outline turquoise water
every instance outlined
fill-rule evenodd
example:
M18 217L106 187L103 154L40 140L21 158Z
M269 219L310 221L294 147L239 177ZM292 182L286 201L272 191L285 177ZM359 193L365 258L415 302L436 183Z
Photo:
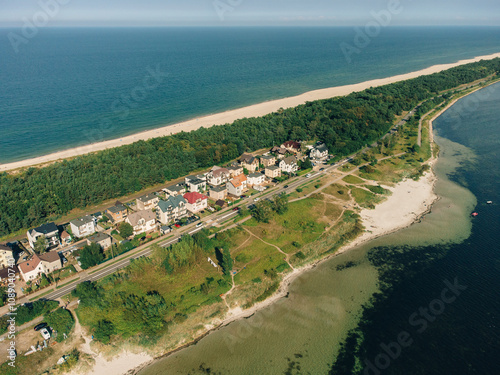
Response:
M0 149L0 163L15 161L77 146L114 138L204 115L223 111L278 98L291 96L315 89L354 83L410 72L440 63L447 63L500 51L500 28L387 28L348 63L340 48L340 42L352 44L355 33L352 28L202 28L118 29L43 29L16 53L8 41L7 34L20 30L0 29Z

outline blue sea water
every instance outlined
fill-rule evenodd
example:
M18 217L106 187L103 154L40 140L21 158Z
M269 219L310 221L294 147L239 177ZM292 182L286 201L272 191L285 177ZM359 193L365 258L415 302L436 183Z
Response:
M353 45L354 28L120 28L42 29L25 44L19 44L17 53L9 41L9 33L21 33L16 29L0 29L0 163L17 161L69 148L127 135L208 114L302 93L310 90L353 83L410 72L440 63L447 63L500 51L500 27L439 28L386 28L366 46L346 59L340 47L341 42Z

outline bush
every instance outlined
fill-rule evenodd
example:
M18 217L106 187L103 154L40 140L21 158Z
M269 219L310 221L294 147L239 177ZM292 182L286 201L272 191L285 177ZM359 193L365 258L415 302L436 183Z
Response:
M73 327L75 322L73 317L70 311L62 307L46 315L46 322L51 326L53 330L57 331L57 336L56 341L59 342L63 341L65 339L64 334L69 335L69 333Z
M34 319L39 316L47 314L50 311L58 307L59 303L55 301L44 301L40 300L32 303L27 303L23 306L19 306L16 311L17 314L16 319L16 325L18 326L28 322ZM0 319L0 333L6 332L8 327L7 316L2 316Z
M97 325L94 330L94 338L104 344L109 344L111 335L115 334L116 330L112 322L111 322L107 320L102 320L98 321Z

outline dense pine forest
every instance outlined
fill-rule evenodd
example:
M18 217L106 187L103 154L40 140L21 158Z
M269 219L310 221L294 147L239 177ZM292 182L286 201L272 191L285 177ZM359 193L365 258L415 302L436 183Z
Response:
M278 145L287 140L323 140L331 153L341 156L350 154L375 141L388 131L393 124L394 116L411 109L420 102L433 97L438 93L498 73L500 69L500 58L461 66L438 73L384 86L373 88L346 96L316 101L261 117L241 119L229 124L154 139L82 156L41 168L30 168L19 174L0 174L0 236L37 225L65 214L75 208L82 208L138 191L155 184L162 183L185 175L196 169L225 163L236 158L244 152Z

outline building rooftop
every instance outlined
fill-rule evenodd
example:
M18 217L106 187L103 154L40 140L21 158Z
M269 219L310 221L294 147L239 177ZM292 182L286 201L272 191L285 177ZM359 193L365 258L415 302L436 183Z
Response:
M150 210L143 210L141 211L135 212L129 215L128 215L127 219L130 224L134 227L138 224L139 220L143 219L147 222L148 222L157 218L156 217L154 213Z
M228 189L226 187L225 185L220 185L222 186L216 186L211 188L212 191L218 192L222 192Z
M208 199L208 197L204 195L197 192L190 192L183 195L183 196L187 201L188 203L193 204L197 202L197 201L201 199L201 200Z
M166 212L170 210L174 209L180 206L182 204L180 203L186 204L186 201L183 196L179 195L175 196L171 196L169 197L165 200L160 200L158 204L158 208L163 212Z
M55 251L51 251L38 255L38 256L41 261L45 261L51 263L56 261L60 261L60 257L58 253Z
M75 219L69 222L77 227L81 227L79 226L85 225L91 222L94 222L94 220L92 216L90 216L88 215L83 217Z
M95 234L89 237L88 236L88 241L96 243L107 239L112 237L108 235L108 234L100 232L99 232Z
M39 233L45 234L50 233L57 231L58 231L58 229L54 222L49 222L51 223L47 223L40 226L32 229L30 232L33 233L33 231Z
M157 195L153 194L155 193L149 193L151 194L147 194L138 198L138 200L143 201L141 202L146 203L152 200L157 199L158 199Z
M281 169L278 167L280 166L272 165L274 166L270 166L266 167L266 169L273 170Z
M250 173L248 176L248 177L253 178L257 178L263 176L263 174L259 172L253 172L255 173Z

